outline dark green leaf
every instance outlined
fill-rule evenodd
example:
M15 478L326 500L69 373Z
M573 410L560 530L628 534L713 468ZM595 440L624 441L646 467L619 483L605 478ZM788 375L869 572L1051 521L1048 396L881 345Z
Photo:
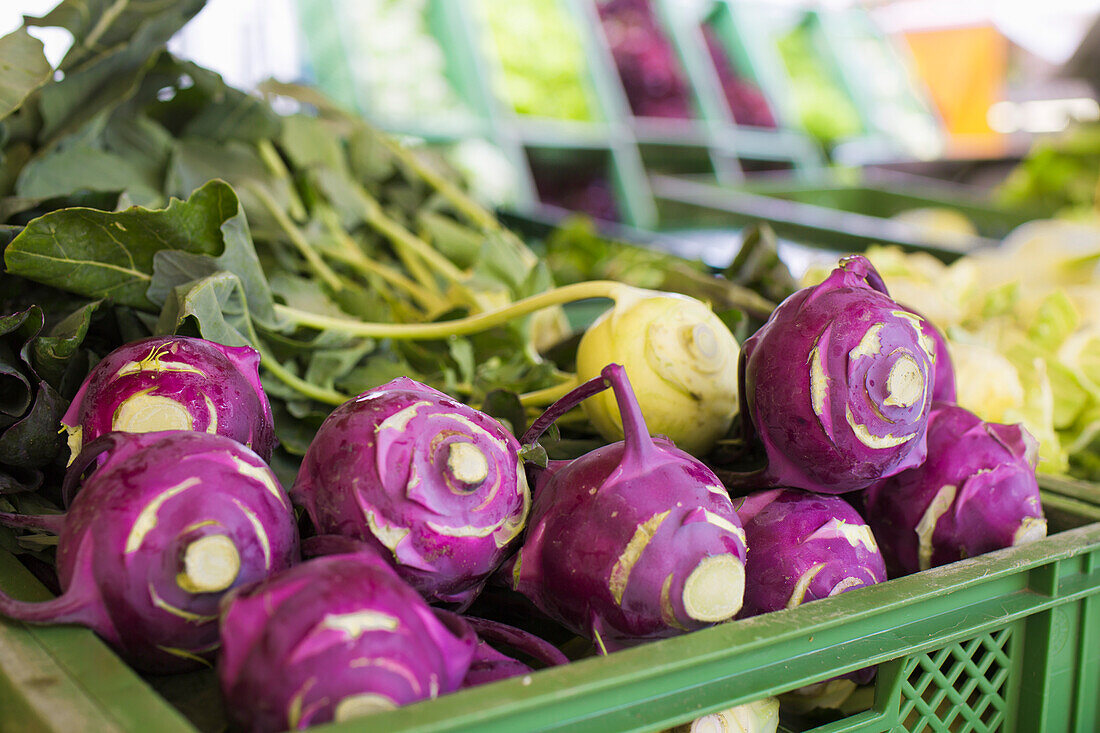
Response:
M254 186L262 187L284 211L291 206L292 192L289 181L279 178L268 168L254 146L236 142L221 144L205 140L188 138L179 142L171 159L165 184L166 192L176 196L186 196L213 178L224 179L234 188L247 215L250 226L254 231L276 232L278 224L250 189Z
M118 303L151 310L152 305L145 294L152 279L155 253L165 249L216 255L223 249L223 226L239 215L239 204L231 188L222 181L213 181L197 190L187 201L172 200L167 208L158 210L134 208L118 212L106 212L84 208L65 209L34 219L5 249L5 263L9 272L74 293L95 298L109 297Z
M166 300L157 329L157 333L174 333L190 319L194 319L202 337L229 346L254 345L247 301L241 281L233 273L220 271L202 279L176 286Z
M23 468L43 467L54 458L64 445L64 441L58 430L61 418L66 406L64 401L45 381L37 384L37 393L33 407L27 415L0 434L0 463Z
M481 408L482 411L506 423L511 431L518 437L526 430L526 412L517 394L509 390L501 389L494 389L487 394Z
M101 47L95 44L82 50L79 65L64 59L62 66L66 71L65 79L42 88L40 104L43 118L40 140L47 145L75 131L104 111L112 108L135 92L146 70L150 67L168 39L205 4L205 0L177 0L142 19L115 45Z
M16 194L21 197L42 199L67 196L82 190L99 191L127 192L135 203L141 206L152 207L162 204L164 198L160 191L159 182L131 164L127 159L115 154L84 146L68 147L45 156L33 159L22 170L16 182Z
M193 78L196 86L210 95L210 102L202 107L189 121L182 130L181 135L213 141L224 142L234 140L250 142L273 139L278 136L282 121L264 101L225 84L220 75L191 63L183 62L180 67Z
M0 96L0 119L4 119L22 104L25 99L36 89L47 82L52 77L53 71L44 53L42 42L29 34L25 28L20 28L15 31L0 38Z
M293 166L302 170L313 167L322 168L343 173L347 172L346 158L340 139L334 132L330 124L322 119L299 114L284 118L279 144Z
M107 49L130 40L151 19L163 14L177 4L166 0L129 0L123 3L116 0L63 0L45 16L38 18L26 17L26 25L39 26L53 26L65 28L73 34L74 42L61 63L61 69L70 69L98 55ZM199 2L186 17L180 17L179 27L204 4Z
M39 337L33 342L34 366L39 375L56 388L59 388L69 362L74 356L86 337L94 313L103 304L103 300L96 300L83 306L55 325L48 334Z
M253 244L247 220L232 190L223 183L218 182L223 192L232 197L232 215L226 218L220 227L222 250L215 256L175 251L162 251L155 254L153 261L153 275L147 296L159 305L167 297L168 290L182 283L222 271L228 271L237 278L245 295L252 320L268 328L276 328L273 297ZM230 210L228 202L224 210Z
M161 124L145 115L138 114L129 105L116 110L103 131L102 140L107 149L125 159L130 166L140 171L144 180L149 181L158 192L162 191L168 164L175 142L170 133Z

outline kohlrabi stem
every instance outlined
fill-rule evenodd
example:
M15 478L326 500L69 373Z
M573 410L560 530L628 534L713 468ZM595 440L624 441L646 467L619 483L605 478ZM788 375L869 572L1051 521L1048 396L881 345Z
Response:
M436 249L395 220L386 215L380 203L361 186L357 186L350 191L360 203L362 214L367 223L373 227L398 247L399 253L403 250L418 256L447 280L453 284L460 285L466 280L467 274L456 266Z
M444 312L448 307L447 301L395 269L374 260L365 254L352 237L340 226L335 211L327 206L315 207L323 223L330 234L341 246L346 256L345 262L365 275L375 275L391 285L403 291L419 304L422 309L431 312Z
M512 303L504 307L460 319L418 324L402 324L363 322L321 315L279 304L275 305L276 313L299 325L324 330L330 330L353 336L402 340L428 340L481 332L544 308L590 298L613 298L629 286L613 281L588 281L571 284L540 293Z
M495 642L523 652L549 666L565 665L570 661L558 648L543 639L528 632L499 622L478 617L464 616L462 618L476 631L479 637L491 643Z
M10 513L0 513L0 525L13 528L37 530L48 532L59 535L65 523L65 514L29 515Z
M83 594L73 592L70 590L55 598L41 602L20 601L0 592L0 615L30 623L74 623L90 625L90 611L98 601Z
M649 466L649 455L656 449L643 416L641 409L623 366L614 363L606 366L601 372L602 377L611 385L621 417L624 436L624 451L620 466Z
M569 379L557 385L525 393L519 396L520 403L525 406L530 406L534 407L548 405L563 397L571 390L581 384L576 375L571 375Z
M289 198L288 209L291 218L302 222L309 216L305 206L295 188L291 175L282 158L270 140L264 139L257 143L258 152L262 160L275 177L287 183L287 189Z
M543 414L533 422L529 429L524 433L520 441L522 445L530 445L537 441L541 436L555 421L578 405L584 400L607 389L610 384L602 375L591 379L575 387L545 410Z
M501 231L503 227L494 215L479 204L457 186L422 161L413 153L385 134L378 133L376 136L392 155L426 182L454 207L461 215L484 231Z
M301 254L318 277L325 281L333 290L338 291L343 290L343 284L335 272L331 270L297 227L263 187L251 184L247 187L260 201Z
M331 390L314 385L298 377L284 367L266 348L259 340L255 338L253 345L259 353L261 358L261 364L278 379L303 395L322 403L334 405L339 405L349 400L350 396Z

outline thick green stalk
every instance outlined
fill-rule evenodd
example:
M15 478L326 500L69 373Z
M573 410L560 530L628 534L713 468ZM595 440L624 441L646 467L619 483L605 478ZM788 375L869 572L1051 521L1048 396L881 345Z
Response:
M316 274L332 288L337 291L341 290L343 286L339 278L323 260L313 247L309 243L301 232L274 200L268 192L258 185L248 185L249 190L255 195L274 218L279 226L286 234Z
M256 143L261 158L273 175L287 183L290 199L288 207L290 218L301 222L308 218L308 213L303 202L294 187L293 179L282 158L270 140L264 139Z
M262 365L278 379L300 393L304 396L326 404L339 405L347 401L351 397L335 391L320 387L302 379L285 368L266 348L257 338L253 343L260 355Z
M426 242L398 222L385 214L380 203L361 186L357 186L352 190L362 209L362 214L367 223L376 229L399 248L416 254L448 281L460 286L467 278L467 274L456 266L448 259Z
M519 395L520 402L525 406L545 406L553 403L563 397L580 384L575 375L571 375L569 379L559 384L549 387L529 392Z
M339 332L354 336L406 340L428 340L481 332L544 308L590 298L606 298L613 299L627 291L637 290L614 281L585 281L564 286L528 297L498 309L455 320L416 324L371 323L320 315L278 304L275 307L278 314L290 321L308 327Z
M413 152L385 134L376 133L377 136L394 156L426 182L454 207L465 218L483 231L503 234L517 250L528 265L533 265L536 259L533 254L513 232L502 225L495 215L477 202L458 186L420 160Z
M431 312L442 312L448 309L449 305L447 301L422 286L399 271L376 261L365 255L360 247L348 233L339 225L334 211L327 207L317 208L320 217L329 233L341 245L341 253L330 253L331 256L338 258L364 275L374 275L404 292L419 304L422 309Z

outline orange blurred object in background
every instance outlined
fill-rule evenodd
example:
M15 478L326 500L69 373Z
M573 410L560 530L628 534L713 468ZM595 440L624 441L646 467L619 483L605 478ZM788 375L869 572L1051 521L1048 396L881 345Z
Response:
M918 74L922 78L950 136L950 146L957 154L994 153L1005 146L1004 136L990 128L987 116L990 106L1004 99L1006 70L1008 59L1008 40L991 24L905 32L904 37L909 46Z

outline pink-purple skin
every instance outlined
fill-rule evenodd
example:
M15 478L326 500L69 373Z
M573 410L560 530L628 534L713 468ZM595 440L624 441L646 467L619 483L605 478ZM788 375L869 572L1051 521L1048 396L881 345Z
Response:
M431 602L451 603L461 610L472 602L488 577L511 553L523 529L530 506L530 492L518 456L520 445L514 436L495 419L416 381L401 377L343 404L325 420L307 451L291 495L304 508L319 533L341 535L369 543L390 560L400 575ZM474 460L468 464L460 462L471 456Z
M110 433L90 444L69 470L75 478L108 447L107 459L86 481L67 514L43 518L42 528L59 530L57 568L62 595L43 603L20 602L0 594L0 614L32 623L74 623L90 627L135 667L152 672L174 672L209 666L219 647L217 620L219 600L232 588L267 577L296 563L299 556L298 534L290 501L265 463L252 451L224 436L184 431L142 433ZM230 538L239 556L239 570L229 586L216 592L191 592L180 586L186 548L200 539L218 535ZM3 519L0 523L31 525L34 518Z
M765 325L743 343L739 366L743 421L764 447L768 464L757 486L790 487L835 494L862 489L883 478L920 464L926 456L925 430L932 397L934 345L921 327L924 320L891 300L878 273L864 256L846 257L823 283L798 291L779 305Z
M191 416L192 430L223 435L252 448L264 461L269 460L276 444L272 411L259 379L259 353L250 347L230 347L202 339L179 336L160 336L129 343L108 354L89 373L62 419L62 424L72 431L79 430L81 443L87 444L99 436L116 429L116 416L124 403L135 395L144 392L153 397L172 400Z
M843 498L793 489L774 489L754 493L735 503L745 531L749 549L746 571L745 602L740 614L742 618L787 608L884 581L887 577L884 559L870 528L861 516Z
M479 641L471 665L462 684L463 689L526 674L531 674L534 670L526 664L506 655L494 648L493 644L503 645L525 653L548 667L566 664L570 661L562 652L548 642L523 630L496 621L468 616L463 618L478 633Z
M921 327L926 336L934 342L934 378L932 394L933 403L940 402L957 402L957 395L955 374L947 343L943 333L929 320L921 316L922 320ZM911 312L922 315L915 311Z
M256 732L296 730L357 714L400 706L457 690L465 678L477 647L477 634L457 615L434 611L378 554L369 551L311 559L280 575L232 594L224 605L221 622L224 650L217 669L228 709L244 730Z
M726 491L710 469L666 439L651 439L622 366L614 364L603 369L603 379L612 385L624 423L626 440L603 447L540 476L524 545L509 566L514 588L529 598L539 609L574 632L591 639L605 652L706 627L724 618L702 621L690 615L683 602L685 583L702 561L720 559L736 566L738 581L742 580L746 550L743 530ZM740 609L743 590L739 582L722 589L728 619Z
M890 567L900 574L910 573L1044 537L1046 529L1035 472L1038 443L1022 426L987 423L962 407L948 403L935 403L929 420L928 435L929 458L921 465L872 486L865 494L867 517L880 541Z

